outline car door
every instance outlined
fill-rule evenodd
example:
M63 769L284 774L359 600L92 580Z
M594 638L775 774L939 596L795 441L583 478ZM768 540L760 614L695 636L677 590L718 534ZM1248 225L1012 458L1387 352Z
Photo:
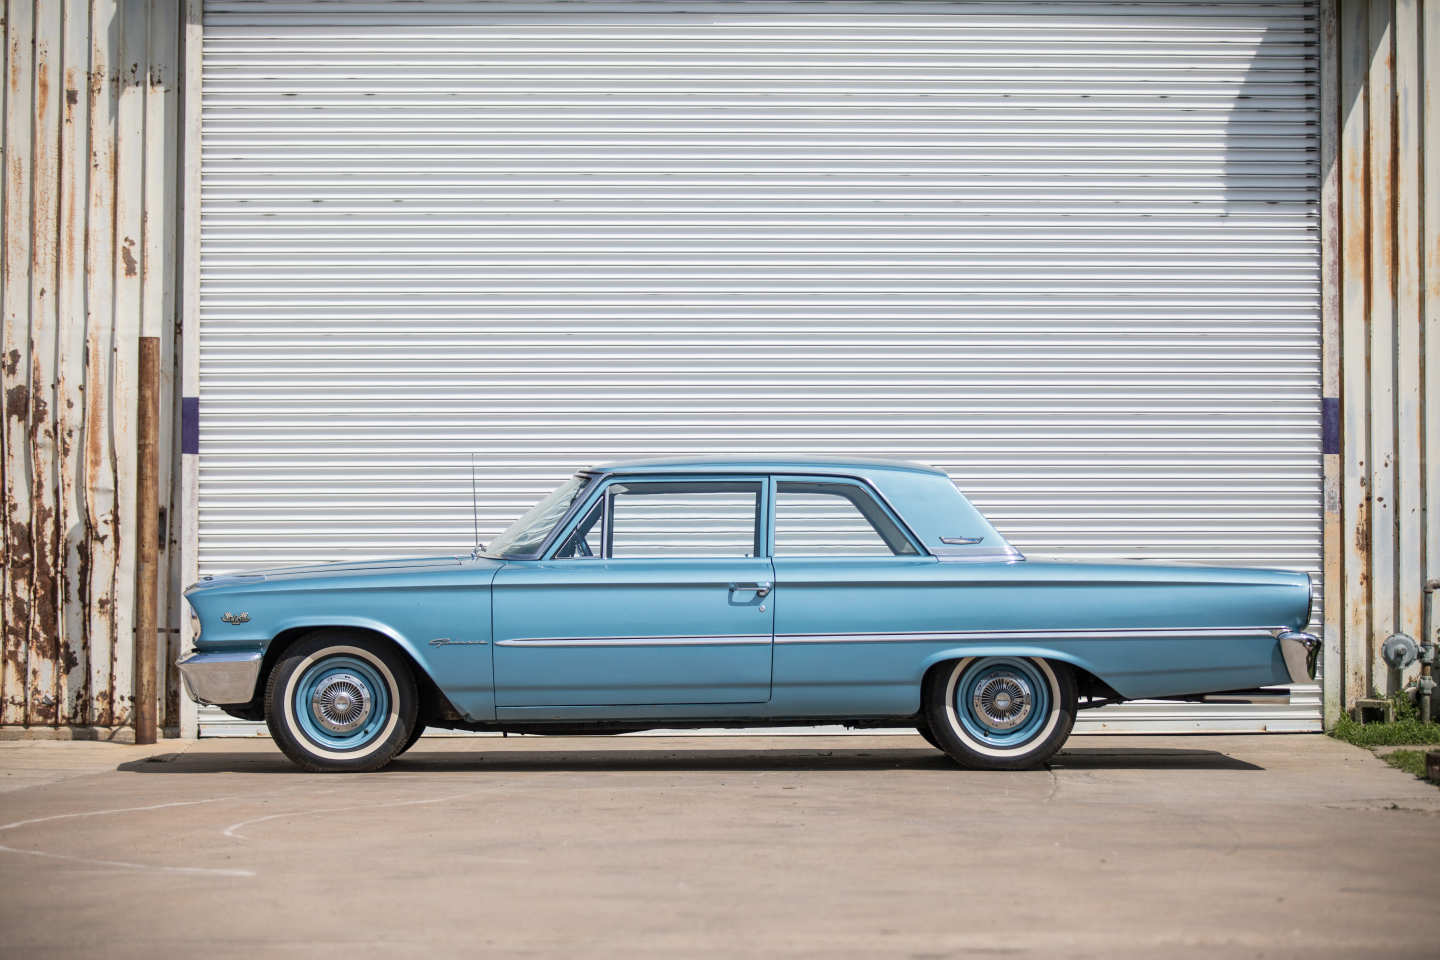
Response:
M773 560L778 597L772 701L773 711L821 716L842 713L886 715L914 696L914 658L906 653L904 632L937 600L936 559L924 553L915 538L869 486L851 478L776 476L772 490Z
M754 477L697 478L663 477L617 477L601 486L545 560L508 563L495 578L493 590L494 671L497 708L520 708L762 703L770 698L773 568L766 554L767 480Z

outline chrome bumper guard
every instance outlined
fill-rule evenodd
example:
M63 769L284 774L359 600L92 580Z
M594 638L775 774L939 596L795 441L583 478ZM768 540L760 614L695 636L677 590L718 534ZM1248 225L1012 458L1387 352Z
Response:
M1291 683L1310 683L1315 678L1318 660L1322 647L1321 639L1312 634L1303 632L1286 630L1277 632L1277 638Z
M192 699L204 704L227 705L248 703L254 696L263 654L259 651L219 651L191 654L178 660L176 664Z

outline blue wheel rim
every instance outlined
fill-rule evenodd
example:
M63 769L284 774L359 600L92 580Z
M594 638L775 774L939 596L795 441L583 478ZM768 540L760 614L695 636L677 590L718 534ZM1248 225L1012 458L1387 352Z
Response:
M300 676L294 687L292 709L302 733L316 745L331 751L355 751L371 745L387 727L391 711L391 696L389 687L378 670L366 660L342 654L322 658L309 665ZM369 697L370 712L364 722L352 730L340 734L325 728L312 700L316 690L342 676L348 677L360 682Z
M956 683L954 709L959 722L967 734L984 745L996 748L1007 748L1020 746L1035 738L1046 726L1052 707L1051 689L1046 676L1032 661L1014 658L984 658L971 663ZM1031 692L1031 709L1022 722L1012 727L997 726L983 713L977 711L974 705L975 693L989 682L1006 674L1023 678Z

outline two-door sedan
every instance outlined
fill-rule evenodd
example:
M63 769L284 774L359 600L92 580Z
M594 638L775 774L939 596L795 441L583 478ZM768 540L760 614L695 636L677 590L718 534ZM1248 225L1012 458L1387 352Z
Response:
M185 592L200 624L194 652L178 663L192 697L242 718L266 721L277 744L297 765L316 771L374 771L410 747L427 727L554 734L604 734L645 729L840 724L856 727L910 726L965 767L1015 769L1042 765L1067 740L1078 709L1138 698L1184 698L1312 679L1320 642L1304 632L1313 599L1308 575L1299 572L1195 566L1043 562L1026 558L1004 540L940 470L909 463L873 461L686 459L615 464L584 469L473 555L318 565L206 578Z

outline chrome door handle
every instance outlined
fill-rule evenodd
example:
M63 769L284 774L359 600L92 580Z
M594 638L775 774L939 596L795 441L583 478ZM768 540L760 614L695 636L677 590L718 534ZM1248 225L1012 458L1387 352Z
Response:
M764 598L771 591L772 585L770 582L750 582L746 583L730 583L730 591L752 591L760 598Z

